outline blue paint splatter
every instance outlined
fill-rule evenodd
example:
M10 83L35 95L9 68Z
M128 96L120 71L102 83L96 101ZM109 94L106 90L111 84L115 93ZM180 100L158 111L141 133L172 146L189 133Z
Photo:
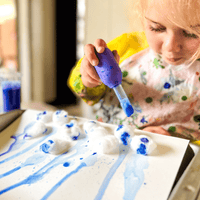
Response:
M71 136L72 140L77 140L79 138L80 134L80 132L77 136L72 136L72 138Z
M124 145L128 145L128 140L130 137L130 135L126 132L124 132L121 136L120 138L122 142Z
M70 163L68 162L66 162L62 165L65 167L69 167L70 165Z
M73 123L69 123L67 124L66 125L67 128L71 128L75 125Z
M137 150L137 154L147 155L146 149L146 145L142 144L140 144L139 148Z
M146 138L141 138L140 140L142 141L140 142L147 143L150 141Z
M135 154L134 153L130 159L127 159L127 161L124 174L124 190L125 190L123 198L125 200L134 200L139 190L143 184L144 182L145 177L144 176L144 170L147 169L148 169L149 165L148 161L148 157Z

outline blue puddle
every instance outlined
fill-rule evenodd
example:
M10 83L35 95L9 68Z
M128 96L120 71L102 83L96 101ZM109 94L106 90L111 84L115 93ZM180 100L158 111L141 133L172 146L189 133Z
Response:
M72 176L77 173L83 168L87 167L92 166L97 162L97 158L98 154L95 152L91 153L87 158L83 158L84 154L90 150L87 146L88 140L87 136L84 138L79 138L76 144L69 151L57 156L37 171L23 180L8 187L0 191L0 195L10 191L23 185L28 185L36 183L41 180L50 173L50 171L59 165L61 165L64 167L70 167L76 164L73 160L76 156L80 156L80 161L79 165L75 167L72 171L66 174L50 189L46 193L42 198L42 200L47 199L51 195L66 181ZM124 195L123 199L127 200L134 199L137 193L141 187L144 182L144 169L147 169L149 165L147 156L137 155L133 154L126 162L125 170L124 175ZM129 153L129 147L122 145L120 148L120 152L118 158L115 162L111 167L98 190L96 195L95 200L99 200L103 197L106 190L112 178ZM7 172L0 174L0 179L9 176L27 166L31 166L39 164L43 162L50 155L44 153L40 151L30 157L23 163ZM57 130L56 128L53 128L51 133L38 140L33 144L17 153L1 161L0 160L0 164L7 162L29 151L33 148L38 145L51 135L55 134ZM11 145L7 153L15 149L20 143L18 140L13 136L15 140ZM69 155L70 151L71 152L75 151L75 153ZM23 141L21 143L23 146Z

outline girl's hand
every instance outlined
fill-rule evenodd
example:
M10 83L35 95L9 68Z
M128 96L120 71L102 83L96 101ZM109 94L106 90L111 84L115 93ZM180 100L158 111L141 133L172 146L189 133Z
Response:
M171 136L170 133L161 127L157 126L150 126L145 128L142 130L150 132L164 135Z
M81 67L80 69L82 81L85 86L88 87L92 88L102 84L102 83L94 67L94 66L98 65L99 61L95 53L95 48L98 53L103 53L105 49L107 46L105 41L101 39L97 39L94 44L95 45L89 44L85 45L84 51L85 53L85 55L81 63ZM116 50L115 51L114 49L113 54L115 58L118 63L120 58Z

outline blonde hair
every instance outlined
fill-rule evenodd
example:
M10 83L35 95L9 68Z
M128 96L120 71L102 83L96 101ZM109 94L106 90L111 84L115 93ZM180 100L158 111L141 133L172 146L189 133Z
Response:
M126 3L128 18L130 23L134 28L134 30L138 23L140 27L144 32L144 22L146 12L150 5L156 8L158 12L161 16L164 15L167 20L179 27L190 32L190 33L194 34L200 38L200 0L127 0L127 5ZM200 44L199 47L196 53L194 54L189 62L192 62L196 60L200 55ZM167 10L168 13L163 13L164 10ZM163 11L159 13L159 10ZM167 7L169 9L164 9ZM135 23L136 21L137 19L137 23Z

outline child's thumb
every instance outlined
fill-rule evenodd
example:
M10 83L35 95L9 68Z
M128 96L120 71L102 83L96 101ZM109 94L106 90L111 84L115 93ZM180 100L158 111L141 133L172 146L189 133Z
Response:
M113 55L114 55L115 59L119 65L120 57L117 51L118 50L113 50L115 51L112 51Z

